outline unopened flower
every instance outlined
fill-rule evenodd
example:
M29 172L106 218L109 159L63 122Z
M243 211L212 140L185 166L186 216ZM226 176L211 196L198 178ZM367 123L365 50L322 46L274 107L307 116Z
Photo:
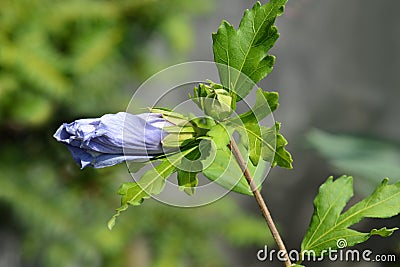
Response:
M107 114L99 118L89 119L80 119L70 123L65 123L59 127L54 136L58 141L66 144L76 162L83 168L89 166L100 168L114 165L126 161L146 161L154 157L163 153L162 140L169 134L162 129L165 127L174 126L174 124L165 119L162 114L150 113L146 113L135 115L124 112L120 112L116 114Z
M206 115L210 116L215 119L221 121L229 117L232 113L235 108L236 100L231 97L235 95L224 89L222 85L214 83L209 80L209 84L205 84L201 83L194 88L194 96L190 98L201 108Z

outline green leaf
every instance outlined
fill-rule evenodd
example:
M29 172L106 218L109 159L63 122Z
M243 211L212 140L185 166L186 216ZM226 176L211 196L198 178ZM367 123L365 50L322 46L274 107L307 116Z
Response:
M143 162L129 161L131 162L127 162L129 171L131 173L136 173L145 166L149 163L149 161Z
M199 135L203 135L200 133L204 132L208 132L214 125L216 125L215 121L212 118L208 117L203 117L199 118L194 118L190 120L191 124L195 125L195 129L200 130L199 133L200 131Z
M283 13L284 7L287 0L271 0L267 4L261 5L258 1L251 10L246 10L237 31L227 21L223 21L217 32L212 35L213 43L214 60L218 65L219 74L223 86L234 92L239 96L238 100L245 97L256 83L265 77L272 71L272 67L275 61L274 57L268 54L269 49L271 48L279 36L277 29L274 25L275 19Z
M275 140L273 139L271 144L266 144L261 134L261 127L258 123L256 119L246 120L246 122L242 122L240 118L236 117L228 121L227 124L231 128L237 131L240 135L240 143L249 151L248 156L255 167L257 165L261 155L263 145L270 145L272 149ZM247 159L247 154L245 158Z
M332 176L320 187L319 192L314 201L314 213L308 230L302 242L301 251L313 251L319 256L323 250L341 248L343 248L343 243L339 245L339 241L344 242L345 246L351 246L365 241L373 235L379 235L384 237L389 236L398 228L387 229L386 227L379 229L373 229L369 232L365 233L348 228L365 218L387 218L395 216L400 213L400 182L392 185L388 185L388 179L384 179L382 182L370 196L359 202L342 214L343 209L349 200L353 195L353 178L348 176L343 176L333 181Z
M118 193L121 197L121 207L118 208L116 214L112 217L108 223L109 229L112 229L115 224L116 218L131 205L136 206L140 205L144 200L150 198L151 195L155 195L160 193L164 188L166 179L175 172L177 171L177 167L185 156L199 148L195 147L186 150L181 153L172 155L162 159L160 164L144 173L138 182L133 182L123 183L120 187Z
M198 185L197 172L189 172L181 170L178 170L177 173L177 177L179 188L179 190L182 190L189 195L194 195L195 191L195 187Z
M216 155L213 161L207 168L203 170L203 174L208 178L226 188L241 194L252 195L252 192L246 180L240 167L227 146L229 143L233 134L234 130L245 130L246 128L243 124L238 126L233 124L231 121L225 124L221 123L214 126L211 129L207 134L212 140L216 147ZM261 183L264 179L264 172L267 166L267 161L262 160L261 165L257 167L250 160L247 164L248 169L252 175L256 185L260 187ZM239 142L238 146L243 158L247 161L249 153L248 152L248 143L246 147L244 142ZM249 135L249 139L253 140L253 136ZM262 140L260 136L258 141L258 138L255 142ZM255 127L259 128L258 124L254 124ZM258 143L255 147L261 147ZM260 150L259 155L257 158L260 158ZM243 128L238 128L240 126Z
M235 127L241 135L243 143L249 150L249 158L256 167L262 154L264 160L272 163L272 167L277 165L288 168L292 168L291 164L292 160L291 156L284 148L287 144L286 139L279 133L280 125L279 123L269 130L265 127L259 126L259 122L271 113L277 109L278 105L279 94L275 92L266 92L259 88L256 92L256 102L253 108L247 112L242 114L235 118L230 119L228 123L235 125ZM277 153L277 156L273 155Z
M236 160L229 149L224 150L220 149L216 149L216 155L212 163L207 168L203 170L203 174L208 178L213 181L214 181L225 188L241 194L252 195L253 194L241 169ZM256 167L250 161L246 164L249 171L252 176L256 186L260 189L261 184L264 179L264 173L267 166L267 162L263 161ZM245 155L247 154L245 147L239 143L238 146L241 153L242 157L246 159Z
M285 137L279 132L280 130L281 125L279 122L275 122L275 131L274 131L276 135L275 144L275 149L274 153L273 162L271 163L271 167L279 166L284 168L291 169L293 168L292 164L293 160L291 154L287 151L285 147L288 143ZM268 140L271 136L270 131L266 128L262 128L262 135L264 140ZM263 150L262 154L264 159L269 159L269 157L265 155L271 152L270 147L266 146L263 146Z
M231 122L230 126L239 132L241 136L241 142L243 142L244 146L249 149L249 155L252 162L255 167L260 157L264 160L271 163L271 167L279 166L285 168L292 169L292 164L293 160L291 154L284 148L288 143L286 139L279 133L280 127L280 123L276 121L274 127L269 128L250 122L242 124L235 124L235 122Z
M207 136L211 137L217 148L218 149L224 150L228 150L227 144L228 145L230 141L230 137L229 130L226 125L219 123L221 124L217 124L210 129L207 134Z
M261 151L263 146L264 140L261 136L261 131L260 127L258 123L246 123L244 124L246 131L248 140L244 143L246 143L249 150L249 157L253 165L257 166L259 160L261 155Z
M243 123L250 122L257 123L259 122L277 109L279 105L278 101L279 99L279 94L276 92L268 92L264 91L259 87L256 91L256 102L253 108L247 112L239 115L239 117Z
M211 139L215 145L216 149L216 154L214 159L210 165L205 169L203 170L203 174L209 179L230 190L243 194L252 195L252 193L246 181L242 171L236 161L231 152L227 146L231 140L232 130L231 128L221 123L214 125L211 129L207 134Z
M241 194L252 195L252 193L246 181L242 171L237 163L235 159L229 150L217 150L215 159L207 168L203 170L203 174L209 179L217 183L226 189L234 191Z
M175 167L165 158L158 166L153 169L146 171L138 182L130 182L121 184L118 193L121 197L121 207L115 210L118 212L112 217L108 223L108 227L110 230L114 227L116 219L119 215L129 207L129 205L136 206L140 205L145 199L150 198L150 194L159 194L163 189L165 185L165 179L169 176L175 171Z

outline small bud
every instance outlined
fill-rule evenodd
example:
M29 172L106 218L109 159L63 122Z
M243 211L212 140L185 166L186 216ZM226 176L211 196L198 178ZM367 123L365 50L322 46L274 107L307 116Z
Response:
M194 96L190 98L201 108L206 115L210 116L216 120L221 121L227 118L231 115L233 111L232 107L236 104L231 95L229 91L225 90L221 85L210 82L210 85L200 84L194 88Z

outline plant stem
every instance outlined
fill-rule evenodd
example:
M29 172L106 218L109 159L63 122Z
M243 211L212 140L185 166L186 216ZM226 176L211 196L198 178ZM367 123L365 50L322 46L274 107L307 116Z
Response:
M278 231L272 218L268 208L260 192L255 184L253 179L240 152L235 141L234 141L232 137L228 146L238 163L250 187L263 215L279 249L284 253L285 263L285 267L290 267L292 264L288 256L287 251Z

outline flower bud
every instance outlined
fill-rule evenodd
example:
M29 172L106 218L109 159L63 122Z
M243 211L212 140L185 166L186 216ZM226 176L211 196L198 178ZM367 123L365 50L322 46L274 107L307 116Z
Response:
M163 154L162 140L169 134L162 128L176 125L163 118L163 114L150 113L146 113L135 115L124 112L120 112L116 114L107 114L99 118L89 119L80 119L70 123L65 123L59 127L54 136L58 141L66 144L76 162L83 168L89 166L100 168L114 165L126 161L147 161L155 156Z
M194 95L192 99L203 111L207 115L213 118L218 121L221 121L227 118L232 114L233 110L232 108L236 103L229 91L225 90L221 85L210 82L210 85L200 84L194 88Z

